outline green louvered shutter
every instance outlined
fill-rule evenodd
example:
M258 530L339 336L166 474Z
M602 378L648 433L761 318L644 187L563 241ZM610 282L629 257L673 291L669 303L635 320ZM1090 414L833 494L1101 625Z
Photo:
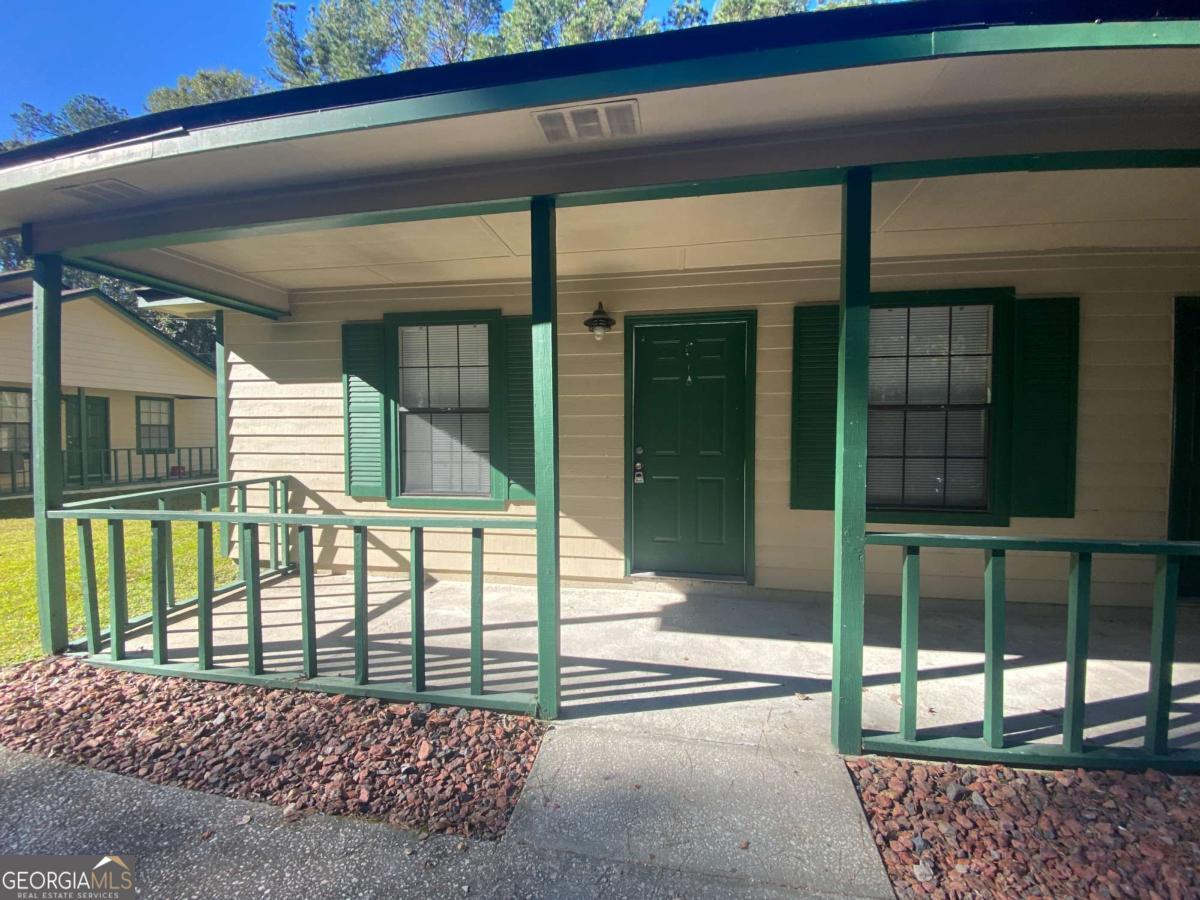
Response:
M505 468L508 479L508 498L513 499L532 499L534 488L533 400L532 379L531 319L527 317L505 317L503 321L505 354Z
M799 305L794 310L791 456L791 507L799 509L832 509L834 498L838 365L839 310L838 304Z
M387 430L385 416L385 385L386 373L385 328L382 322L372 323L347 323L342 326L342 358L345 411L345 465L347 494L356 498L379 498L387 496Z
M1033 517L1074 517L1075 497L1079 334L1079 302L1077 298L1019 299L1015 305L1012 448L1013 472L1010 515Z

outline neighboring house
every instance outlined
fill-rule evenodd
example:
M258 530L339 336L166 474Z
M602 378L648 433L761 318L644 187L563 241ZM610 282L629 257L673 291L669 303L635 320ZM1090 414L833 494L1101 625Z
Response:
M1004 600L1071 602L1075 653L1086 657L1087 603L1154 605L1151 755L1164 755L1176 587L1200 594L1200 389L1200 132L1200 23L1187 3L981 3L932 0L737 24L529 54L283 92L136 119L0 156L0 228L23 228L49 308L57 291L59 262L130 278L189 298L183 311L218 310L223 480L291 476L293 513L310 513L324 567L422 572L463 579L477 562L460 530L487 533L486 578L537 583L539 637L537 710L558 714L558 584L694 579L833 594L835 744L925 753L907 734L864 745L860 717L865 592L917 594L980 601L988 639L988 738L972 759L1000 753ZM426 697L417 660L410 687L327 678L315 688ZM429 533L364 530L388 516ZM915 666L916 621L906 617L905 666ZM257 683L265 677L252 652L249 670L221 676ZM455 702L517 705L473 690ZM68 514L51 510L41 524L50 538ZM262 510L266 489L250 485L250 503ZM1086 761L1070 736L1063 760ZM44 621L52 623L57 596L46 593Z
M61 426L64 474L68 489L171 479L187 479L216 474L215 429L215 379L213 370L98 290L83 289L63 293L62 379L63 387ZM32 278L29 272L0 272L0 496L31 492L31 419Z

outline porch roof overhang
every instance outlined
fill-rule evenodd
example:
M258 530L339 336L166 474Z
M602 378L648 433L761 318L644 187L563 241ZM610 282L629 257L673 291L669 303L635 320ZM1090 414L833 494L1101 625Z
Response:
M1200 24L1190 3L1002 2L966 5L954 0L924 1L722 26L553 50L289 91L145 117L0 155L0 232L20 229L31 253L63 253L68 262L206 302L276 317L287 312L290 288L171 249L175 247L315 230L526 210L529 196L554 194L564 206L837 183L846 166L877 165L875 181L917 177L939 164L943 173L1116 165L1196 165L1200 160ZM533 114L572 103L636 100L642 133L630 138L548 144Z

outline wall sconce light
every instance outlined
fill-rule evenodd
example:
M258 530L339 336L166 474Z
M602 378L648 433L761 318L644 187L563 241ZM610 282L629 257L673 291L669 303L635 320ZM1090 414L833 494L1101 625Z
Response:
M597 341L602 340L605 335L610 331L615 324L615 320L608 313L600 302L589 319L585 320L585 327L591 331Z

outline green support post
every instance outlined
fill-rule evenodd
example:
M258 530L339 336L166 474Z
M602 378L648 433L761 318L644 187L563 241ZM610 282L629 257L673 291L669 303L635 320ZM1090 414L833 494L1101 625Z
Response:
M857 754L862 749L862 704L865 579L866 486L870 297L872 170L860 167L848 170L843 179L841 283L834 522L832 718L831 733L835 749L841 754Z
M1004 747L1004 657L1005 653L1006 551L1001 549L985 550L985 575L984 618L985 685L983 738L989 747L999 749Z
M227 365L224 330L224 312L219 310L214 313L215 337L214 354L216 390L216 426L215 430L217 463L217 480L224 483L230 480L228 446L228 400ZM220 523L220 541L222 554L227 557L231 554L231 529L227 523ZM219 509L226 512L229 508L230 497L228 488L221 488L219 495Z
M297 528L300 586L302 652L304 677L315 678L318 674L316 647L315 619L316 615L315 603L314 554L312 526L302 525Z
M368 593L367 538L367 530L365 526L355 526L353 530L354 556L354 630L355 684L366 685L369 677Z
M176 604L176 598L174 586L173 537L173 528L170 521L164 521L164 526L166 530L166 544L165 548L166 558L166 600L168 609L173 609ZM166 498L160 498L157 504L159 511L167 511L167 502Z
M426 690L424 591L424 532L422 528L411 528L410 533L410 649L412 690L420 692Z
M247 620L247 661L249 674L260 675L264 672L263 653L261 592L260 580L258 526L253 524L242 524L240 528L238 544L242 576L246 600Z
M86 398L86 389L80 386L77 390L77 414L79 433L80 470L80 487L85 488L88 484L88 463L89 443L87 431Z
M1064 703L1063 746L1065 751L1075 753L1083 752L1083 734L1086 704L1086 677L1089 637L1092 553L1073 553L1070 559L1066 659L1066 691Z
M200 669L210 669L213 665L213 626L212 609L214 586L213 533L212 522L199 522L197 537L197 663ZM204 508L209 508L208 493L202 495Z
M269 569L273 572L279 568L279 527L273 520L269 527ZM278 483L275 479L267 483L268 499L268 513L274 517L279 511L278 502Z
M472 694L481 694L483 690L483 562L484 532L482 528L473 528L471 534L470 628L470 690Z
M538 628L538 706L541 717L552 720L559 715L561 684L560 661L559 508L558 431L557 288L555 198L542 196L531 199L532 363L535 468L536 557Z
M121 661L125 655L125 633L128 618L127 593L124 540L124 522L118 519L111 519L107 521L109 562L108 573L109 607L110 656L115 661Z
M920 601L919 546L903 547L901 590L901 733L905 740L916 740L917 728L919 662L919 607Z
M290 569L292 565L290 533L290 526L284 524L281 528L281 565L283 569ZM290 513L290 480L287 476L279 479L279 509L285 515Z
M88 653L92 655L99 654L101 643L101 630L95 568L94 549L92 538L91 520L79 520L77 524L81 586L87 646Z
M167 633L168 616L166 571L169 555L166 549L169 545L170 537L166 521L151 521L151 577L152 655L153 661L157 666L166 663L168 658Z
M1156 755L1165 755L1169 748L1169 719L1172 689L1172 673L1175 651L1176 628L1180 559L1174 556L1161 556L1156 559L1156 569L1152 617L1149 694L1145 741L1145 750Z
M59 653L68 645L63 522L46 518L46 511L60 508L63 500L63 471L61 421L61 307L62 263L58 256L39 256L34 259L32 401L32 481L37 597L42 651L46 653Z

